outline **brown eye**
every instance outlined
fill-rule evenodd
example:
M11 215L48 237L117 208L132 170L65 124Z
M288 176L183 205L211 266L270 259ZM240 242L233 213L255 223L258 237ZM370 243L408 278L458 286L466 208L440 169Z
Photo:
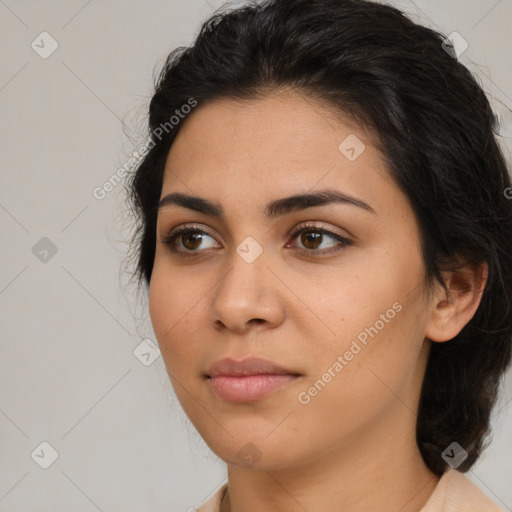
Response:
M193 233L191 232L192 233L182 234L181 237L182 243L185 248L189 250L194 250L198 248L202 240L202 234Z
M321 243L324 235L317 232L304 230L300 236L302 244L308 249L317 249L319 244Z
M199 250L208 238L214 240L213 237L204 231L194 226L182 226L173 231L162 240L162 244L169 245L173 252L186 256L193 256L203 251ZM209 246L211 247L206 246L205 248L212 248L215 244ZM180 244L183 247L179 247Z
M297 239L304 249L299 248L303 254L315 257L319 255L333 255L342 251L354 243L348 239L321 227L314 225L308 225L298 228L292 235L292 240ZM208 246L204 244L208 238L215 241L213 237L203 230L195 226L184 225L178 228L173 231L162 240L162 243L170 246L172 252L184 256L196 256L203 252L200 248L207 249L215 248L215 244ZM330 239L335 242L326 248L322 248L322 244Z
M311 256L335 254L343 250L348 246L352 245L352 241L335 233L313 224L300 227L292 234L292 239L297 239L304 248L303 253ZM324 248L320 248L323 242L329 239L334 240L336 243L325 249Z

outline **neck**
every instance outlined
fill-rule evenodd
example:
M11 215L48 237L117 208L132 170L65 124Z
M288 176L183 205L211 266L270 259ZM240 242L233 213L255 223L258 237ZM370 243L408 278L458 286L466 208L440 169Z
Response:
M308 463L276 470L256 470L228 464L228 489L219 512L283 512L291 510L314 510L318 512L329 512L334 509L343 512L356 512L400 510L400 512L419 512L428 500L440 478L430 471L424 463L416 443L414 421L398 422L405 426L398 432L394 421L389 424L390 429L383 429L381 424L378 431L358 432L357 437L345 440L337 449L333 449ZM410 410L403 408L403 415L411 414Z

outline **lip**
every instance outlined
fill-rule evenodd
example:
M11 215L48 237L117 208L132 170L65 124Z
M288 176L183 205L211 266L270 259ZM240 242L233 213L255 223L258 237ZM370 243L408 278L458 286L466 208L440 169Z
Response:
M233 377L253 375L300 375L271 361L265 359L254 357L249 357L238 361L231 358L226 358L218 361L209 367L205 374L209 377L228 376Z
M251 357L239 361L229 358L223 359L210 366L205 375L211 388L217 396L225 400L235 402L250 402L259 400L273 392L284 387L301 376L296 372L285 368L271 361L259 358Z

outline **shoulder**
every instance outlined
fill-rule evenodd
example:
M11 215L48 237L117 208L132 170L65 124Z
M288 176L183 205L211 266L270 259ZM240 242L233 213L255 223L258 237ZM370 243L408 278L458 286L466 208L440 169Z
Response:
M197 512L218 512L219 510L222 499L227 490L227 481L204 503L197 509Z
M504 512L486 494L462 473L456 470L449 468L443 475L430 498L420 512L481 512L485 510L487 512Z

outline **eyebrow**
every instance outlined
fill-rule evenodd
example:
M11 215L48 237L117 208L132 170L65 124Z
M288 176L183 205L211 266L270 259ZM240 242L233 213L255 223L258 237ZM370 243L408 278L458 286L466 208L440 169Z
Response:
M302 210L308 208L326 205L334 203L349 204L365 210L376 215L375 211L371 206L359 199L345 194L333 189L325 189L316 192L299 194L273 200L266 205L265 212L266 216L270 218L274 218L282 216L294 211ZM224 219L224 211L221 205L204 198L176 192L167 195L159 201L157 209L159 211L163 208L170 205L176 205L204 214Z

